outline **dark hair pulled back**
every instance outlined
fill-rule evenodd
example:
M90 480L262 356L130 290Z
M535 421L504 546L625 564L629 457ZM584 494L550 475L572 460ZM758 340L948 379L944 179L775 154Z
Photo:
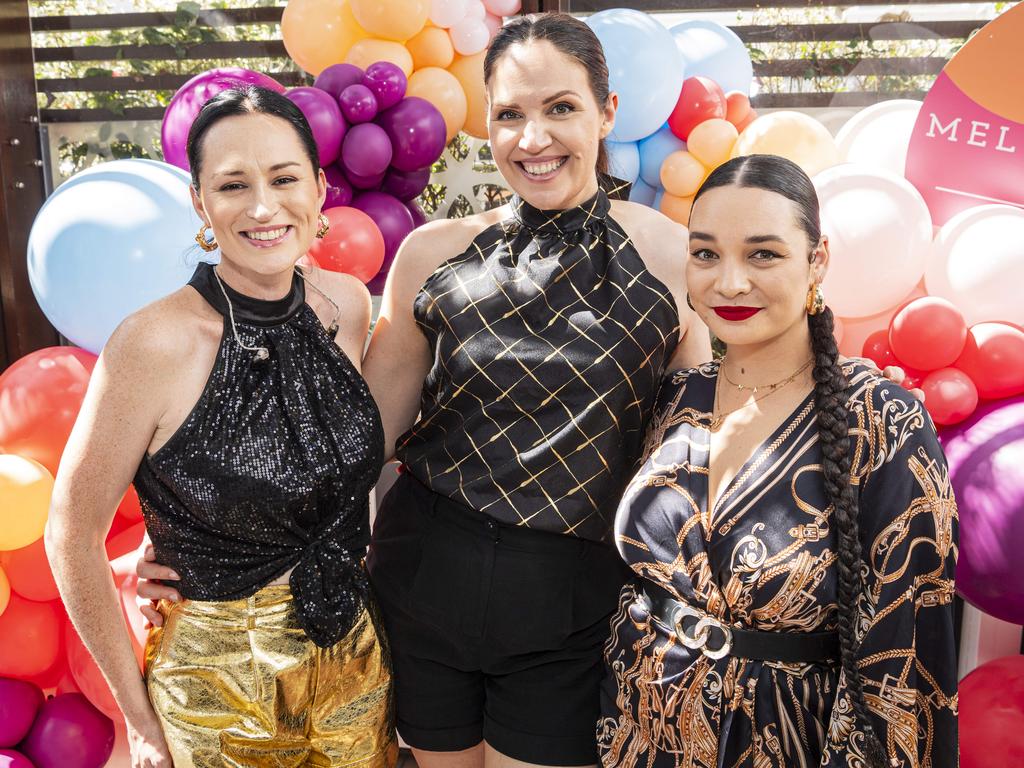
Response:
M846 393L849 383L838 363L839 354L833 333L833 314L827 306L822 313L808 316L814 362L815 402L823 461L823 472L826 495L832 506L837 535L837 620L841 652L841 664L856 717L866 736L865 755L869 768L887 768L885 752L871 722L864 694L863 682L856 661L859 600L864 591L862 550L858 522L858 499L850 480L852 458ZM779 194L795 203L800 224L813 249L819 244L821 233L818 199L812 181L798 165L784 158L772 155L751 155L734 158L713 171L695 195L694 202L710 189L731 185L761 189Z
M225 90L214 96L205 103L192 124L187 139L186 150L191 172L193 186L198 190L202 156L202 140L211 127L225 118L249 114L265 114L280 118L288 122L297 134L315 172L320 168L318 149L311 129L304 115L296 104L277 92L258 86L249 85Z
M511 46L536 40L547 41L563 54L576 60L586 71L591 92L599 108L604 109L610 95L609 72L603 48L594 31L583 22L569 14L554 12L548 12L519 16L509 20L497 33L486 53L483 66L485 85L490 83L496 63ZM601 176L608 173L608 158L605 143L600 141L595 171Z

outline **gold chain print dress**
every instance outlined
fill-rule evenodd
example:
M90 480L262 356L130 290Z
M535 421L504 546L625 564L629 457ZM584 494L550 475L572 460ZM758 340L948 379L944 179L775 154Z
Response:
M802 633L836 629L836 536L825 494L813 394L754 452L708 511L709 430L718 364L707 364L699 369L679 372L665 381L647 443L644 463L627 490L616 517L615 536L620 552L641 579L624 587L605 653L607 667L598 733L602 762L608 768L862 768L864 740L837 663L789 663L749 660L730 654L716 660L681 643L674 630L652 615L642 589L653 582L684 602L727 625L754 631ZM952 583L957 551L957 512L941 448L921 402L860 364L847 364L853 466L850 480L857 485L865 589L860 598L857 656L873 726L893 767L940 768L957 765L957 687Z

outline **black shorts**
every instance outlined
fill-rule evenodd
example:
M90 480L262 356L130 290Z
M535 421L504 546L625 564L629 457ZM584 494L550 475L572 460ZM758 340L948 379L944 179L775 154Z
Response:
M460 751L486 740L494 749L517 760L544 765L589 765L597 762L596 741L603 646L609 635L608 622L629 572L615 550L607 544L502 524L486 515L432 492L406 472L385 497L377 514L367 564L392 648L399 734L413 747L433 751Z

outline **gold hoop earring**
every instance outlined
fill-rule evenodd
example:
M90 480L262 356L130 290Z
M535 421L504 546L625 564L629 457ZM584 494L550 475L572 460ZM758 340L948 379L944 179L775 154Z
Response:
M316 237L319 239L323 239L330 230L330 222L324 213L320 213L318 218L319 226L316 233Z
M822 290L820 284L814 284L809 288L805 303L805 307L808 314L813 316L819 314L825 310L825 298Z
M206 239L206 233L210 226L204 223L195 237L195 240L199 246L201 248L206 252L211 252L217 249L218 245L215 239L216 238Z

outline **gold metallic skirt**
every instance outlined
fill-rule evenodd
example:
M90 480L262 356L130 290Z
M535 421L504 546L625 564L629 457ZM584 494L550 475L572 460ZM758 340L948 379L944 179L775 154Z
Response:
M375 607L365 610L348 635L329 649L316 647L299 626L288 585L268 586L246 599L222 602L184 601L180 603L160 602L165 626L151 630L146 647L145 670L150 699L161 723L176 768L219 766L291 766L391 768L397 760L390 660Z

